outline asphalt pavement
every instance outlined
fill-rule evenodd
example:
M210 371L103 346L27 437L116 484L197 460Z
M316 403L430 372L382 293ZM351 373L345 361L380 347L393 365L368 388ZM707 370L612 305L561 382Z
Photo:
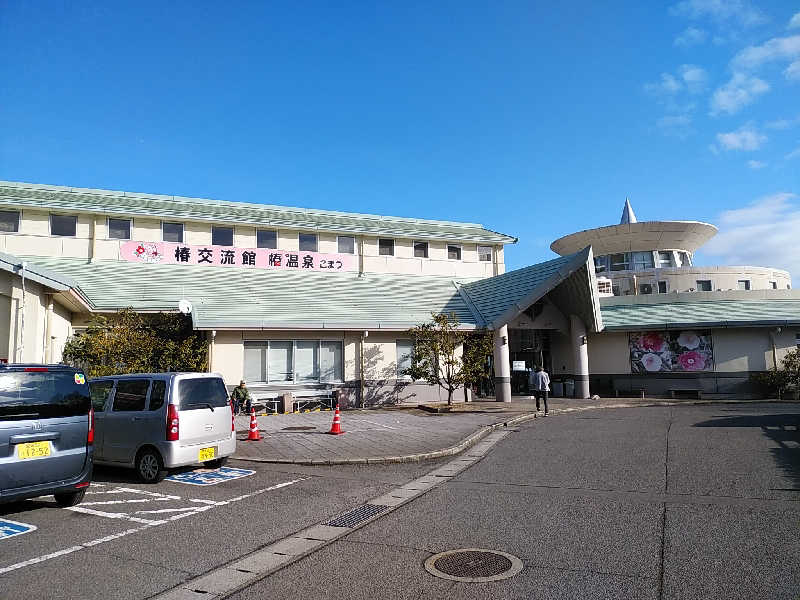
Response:
M800 438L798 432L800 409L796 404L730 405L606 409L557 415L524 424L504 439L481 461L414 500L232 596L237 600L274 597L385 598L644 598L797 599L800 588ZM431 576L422 565L434 553L461 548L480 548L507 552L521 559L524 569L509 579L488 583L460 583Z

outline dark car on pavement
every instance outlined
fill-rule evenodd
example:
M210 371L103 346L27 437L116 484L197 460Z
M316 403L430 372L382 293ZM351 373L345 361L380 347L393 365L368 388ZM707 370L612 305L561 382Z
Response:
M79 369L61 365L12 364L0 366L0 503L53 494L60 507L77 505L83 498L92 476L94 425L88 383L84 373Z

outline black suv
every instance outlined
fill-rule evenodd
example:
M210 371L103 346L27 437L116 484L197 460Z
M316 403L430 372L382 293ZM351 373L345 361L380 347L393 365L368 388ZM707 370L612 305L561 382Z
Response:
M90 482L92 472L94 427L88 382L80 369L59 365L13 364L0 366L0 503L53 494L59 506L73 506L81 501Z

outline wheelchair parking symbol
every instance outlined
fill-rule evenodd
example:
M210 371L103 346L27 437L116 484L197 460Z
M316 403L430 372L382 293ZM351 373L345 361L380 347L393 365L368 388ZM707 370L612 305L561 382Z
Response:
M215 485L223 482L245 477L252 475L256 472L251 470L226 467L222 467L217 469L199 469L194 471L172 475L164 479L166 480L193 485L204 486Z
M0 540L15 536L20 535L36 530L36 526L13 521L0 519Z

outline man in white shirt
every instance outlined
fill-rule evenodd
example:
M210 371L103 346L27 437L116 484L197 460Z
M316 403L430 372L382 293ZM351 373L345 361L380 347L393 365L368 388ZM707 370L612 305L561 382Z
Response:
M536 409L538 413L540 410L540 397L544 402L544 415L548 416L548 393L550 381L549 375L539 366L536 366L533 378L534 386L534 393L536 400Z

